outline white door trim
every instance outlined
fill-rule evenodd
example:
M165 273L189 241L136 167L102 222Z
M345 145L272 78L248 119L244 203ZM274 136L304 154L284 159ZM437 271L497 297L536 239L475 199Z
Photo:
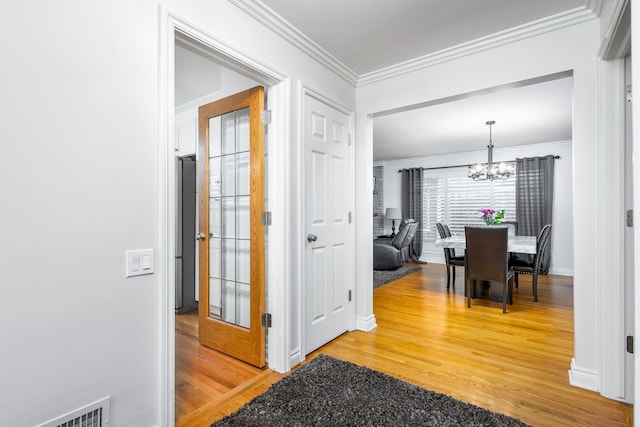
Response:
M160 316L161 327L160 350L160 426L173 426L175 417L174 403L175 377L175 336L174 290L175 284L174 260L175 256L175 185L174 78L174 47L176 30L206 46L216 53L225 64L250 75L255 80L265 85L267 92L268 106L273 112L273 120L267 131L269 155L267 159L268 210L272 211L272 223L268 231L268 248L266 256L267 290L267 310L273 314L272 328L267 334L268 364L271 369L282 373L290 370L287 314L289 309L290 282L288 256L283 256L289 249L284 238L288 235L286 218L290 204L286 171L290 170L290 160L287 149L290 145L289 125L290 109L290 78L248 56L209 34L162 5L160 9L159 87L158 148L158 254L158 280L161 287ZM270 143L278 140L278 144Z
M600 318L598 335L601 342L600 369L599 367L600 385L596 390L606 397L625 401L625 346L624 342L625 326L625 294L625 251L624 244L625 226L624 222L625 208L624 191L625 187L624 136L624 60L616 59L602 63L602 72L612 84L608 87L603 85L601 94L602 104L606 105L602 113L601 140L611 142L599 146L599 175L604 177L599 183L599 194L603 194L603 203L599 204L600 216L598 227L598 240L603 243L598 247L599 255L598 282L602 284L600 288ZM611 188L618 188L619 192L606 191Z

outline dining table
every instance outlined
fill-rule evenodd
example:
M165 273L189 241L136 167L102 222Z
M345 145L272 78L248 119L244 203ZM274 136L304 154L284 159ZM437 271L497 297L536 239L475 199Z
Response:
M511 253L535 254L537 249L537 236L508 235L508 245L507 250ZM466 240L464 235L459 235L455 234L450 237L435 239L435 246L441 248L466 249ZM489 296L492 301L502 301L502 286L489 286ZM478 281L472 288L472 298L481 298L483 293L483 288L488 284Z
M537 249L536 246L537 240L537 236L531 236L509 235L508 238L508 252L515 253L520 253L535 254ZM466 242L464 234L460 235L455 234L450 237L444 238L437 238L435 242L435 247L445 248L466 249Z

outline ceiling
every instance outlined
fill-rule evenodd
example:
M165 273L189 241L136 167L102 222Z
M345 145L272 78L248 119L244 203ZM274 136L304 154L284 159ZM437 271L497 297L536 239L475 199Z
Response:
M483 150L488 146L490 129L485 122L496 121L492 128L492 139L495 149L541 143L567 141L572 139L572 76L559 75L555 80L524 82L520 87L498 88L468 95L460 99L432 103L426 107L410 109L399 113L374 118L373 125L374 147L374 160L387 160Z
M264 5L349 69L361 76L378 72L464 44L471 44L540 20L559 19L574 12L581 12L601 3L591 0L386 0L373 2L369 0L261 0ZM374 118L374 161L481 150L486 147L490 136L485 121L494 120L493 141L496 148L544 142L571 140L572 80L570 74L520 84L515 87L499 88L407 108L397 113Z
M361 75L484 37L534 21L573 9L585 7L585 0L364 0L261 0L264 4L357 74Z

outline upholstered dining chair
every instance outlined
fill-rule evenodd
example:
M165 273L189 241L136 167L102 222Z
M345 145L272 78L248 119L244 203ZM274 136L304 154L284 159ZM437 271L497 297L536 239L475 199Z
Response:
M471 300L473 293L471 286L476 280L502 283L502 295L503 313L506 313L507 300L512 305L512 296L514 271L510 268L508 260L508 229L504 227L465 227L466 248L465 259L465 289L467 297L467 305L471 308Z
M451 248L444 248L444 253L447 271L447 289L451 288L450 287L450 283L452 283L455 289L455 267L457 266L464 267L464 256L455 256L455 249ZM440 223L436 223L436 226L441 239L442 238L451 237L451 233L449 227L445 224Z
M518 274L522 273L527 274L533 274L532 283L532 289L534 298L534 302L538 302L537 284L541 258L547 247L552 226L551 224L546 224L540 232L537 238L536 249L536 253L534 256L532 261L516 256L512 258L511 263L515 273L515 280L516 288L518 285Z

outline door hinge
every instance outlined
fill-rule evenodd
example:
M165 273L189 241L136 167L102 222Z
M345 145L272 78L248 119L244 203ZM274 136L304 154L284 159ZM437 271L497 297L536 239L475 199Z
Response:
M626 339L626 351L629 353L633 354L634 352L634 336L627 336Z
M264 313L262 316L262 326L268 328L270 328L272 325L272 317L270 313Z
M261 222L263 226L270 226L272 223L271 212L269 211L263 211L261 214Z
M628 102L632 102L632 85L627 85L626 88L626 99Z
M626 223L627 227L633 227L633 209L631 209L626 211Z
M352 142L351 137L351 133L349 133L348 136L348 145L351 146Z
M351 224L352 222L352 214L351 210L348 214L348 223Z
M349 290L348 293L348 301L351 302L352 300L352 290Z
M271 110L261 110L261 121L263 125L267 125L271 124L272 117Z

